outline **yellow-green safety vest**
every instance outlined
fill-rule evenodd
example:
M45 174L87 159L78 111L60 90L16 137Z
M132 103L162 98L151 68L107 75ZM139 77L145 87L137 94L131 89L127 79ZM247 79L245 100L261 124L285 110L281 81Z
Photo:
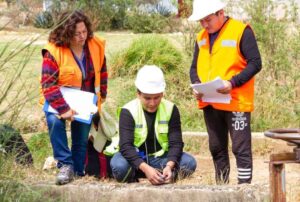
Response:
M162 148L161 150L149 155L157 156L161 156L168 150L169 146L168 141L169 121L171 117L174 105L173 103L167 100L162 99L157 111L156 115L154 128L156 137L159 143ZM135 123L134 136L134 146L138 148L145 142L148 134L147 122L145 117L142 104L139 99L135 99L128 103L124 106L122 108L126 109L130 112L133 117ZM111 145L107 146L104 152L107 155L112 155L120 149L118 148L119 138L115 136L112 141ZM120 113L121 109L117 112Z

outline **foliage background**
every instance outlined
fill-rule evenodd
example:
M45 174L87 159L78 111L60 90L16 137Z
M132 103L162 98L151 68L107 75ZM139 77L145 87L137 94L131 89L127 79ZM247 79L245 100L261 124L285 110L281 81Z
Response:
M110 75L109 84L109 97L112 103L111 107L112 111L132 98L135 93L133 82L136 69L147 63L154 63L167 70L172 67L172 71L166 71L166 75L169 79L168 84L172 90L168 91L166 96L174 101L180 108L184 130L205 131L204 123L201 112L196 109L196 103L191 94L189 83L189 68L191 64L193 54L195 37L200 28L199 24L188 22L184 16L189 16L192 1L185 1L183 17L179 18L165 7L159 6L158 1L113 0L91 1L82 0L74 1L54 1L52 11L54 24L61 11L70 9L79 8L85 11L91 18L96 30L123 30L118 33L96 33L108 40L106 52ZM250 24L255 33L262 57L263 65L262 71L256 77L256 86L255 109L252 115L252 131L264 131L271 128L286 127L299 127L300 100L299 77L300 30L299 26L298 5L295 0L287 0L288 6L276 0L250 0L241 5L235 0L228 0L227 12L229 16L241 16L245 22ZM36 36L30 36L24 31L24 36L8 43L1 41L0 45L1 55L0 61L1 67L2 96L0 100L0 110L12 112L10 117L2 116L2 122L14 122L19 129L26 131L38 131L45 124L41 124L41 119L36 119L33 124L27 119L21 119L20 115L25 106L35 105L38 95L38 79L40 72L41 57L39 52L42 46L39 42L46 39L50 29L32 29ZM21 23L25 25L24 21L8 12L14 13L18 10L30 19L27 23L34 22L36 14L40 14L38 7L42 1L18 1L19 3L11 4L9 9L1 10L0 14L10 16L13 23ZM154 6L152 12L136 9L140 6L149 5L146 3L150 3ZM132 87L119 92L118 85L125 83ZM130 31L143 33L148 32L160 33L168 31L164 34L138 34L132 35ZM19 108L8 105L11 100L17 101ZM13 57L7 57L13 52L15 53ZM145 35L146 39L137 40ZM282 14L278 17L278 8ZM171 57L170 53L177 53Z
M106 53L110 75L109 82L109 91L107 103L112 114L125 103L134 98L136 90L133 84L135 74L138 68L145 64L154 63L160 65L166 73L167 86L166 97L177 104L181 113L183 131L206 131L201 111L196 108L196 102L193 97L189 85L189 69L192 59L195 37L200 28L199 23L189 23L184 16L188 16L191 11L191 0L187 1L183 6L183 17L179 19L176 15L165 12L148 13L132 9L137 5L149 2L155 5L158 1L110 0L95 1L80 0L78 1L54 1L55 5L51 13L54 26L60 13L67 9L81 8L88 14L97 30L96 34L106 39L107 43ZM41 191L34 191L21 181L45 177L41 169L44 159L52 153L47 133L43 112L38 104L39 94L39 80L41 65L41 57L40 50L46 42L50 29L36 29L31 26L38 22L41 28L48 27L50 20L44 20L40 0L30 1L20 0L12 1L9 8L0 9L0 33L1 37L0 46L0 124L8 123L13 125L23 133L36 133L28 136L26 140L35 160L35 168L28 168L16 167L13 161L14 156L5 156L0 152L0 201L5 199L9 201L25 198L29 201L48 200L48 196ZM283 6L281 1L269 0L248 0L239 5L233 0L228 0L227 14L234 16L243 9L243 20L249 23L255 32L262 57L263 69L256 77L256 88L255 109L252 115L252 130L262 132L271 128L300 128L300 73L299 69L300 55L300 32L298 4L293 0L288 0L289 6ZM185 142L185 150L200 154L199 147L207 152L207 139L199 142L192 139ZM270 154L269 144L260 145L254 144L254 151ZM278 17L278 7L283 13L282 17Z

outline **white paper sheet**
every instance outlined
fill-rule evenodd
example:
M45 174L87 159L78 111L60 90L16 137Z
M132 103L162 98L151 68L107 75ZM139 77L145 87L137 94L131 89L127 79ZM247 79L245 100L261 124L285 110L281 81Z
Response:
M60 90L64 98L69 105L71 109L75 110L78 113L74 116L75 120L86 122L90 122L92 114L96 113L97 111L97 106L95 105L96 101L96 95L93 93L82 91L81 90L64 87L60 87ZM48 109L43 109L49 112L55 113L59 113L49 105Z
M224 87L223 81L219 78L221 77L218 77L213 80L205 83L195 84L191 84L191 87L197 91L198 92L203 94L202 101L205 102L222 103L229 104L231 99L231 95L229 94L222 94L217 92L217 89Z

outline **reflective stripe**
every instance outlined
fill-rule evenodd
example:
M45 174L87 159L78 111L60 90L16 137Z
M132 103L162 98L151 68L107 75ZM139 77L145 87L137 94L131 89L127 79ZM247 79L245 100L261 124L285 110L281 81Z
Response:
M132 170L132 167L130 167L127 172L124 178L123 177L122 183L126 182L128 179L127 179Z
M143 124L137 124L136 123L135 128L143 128Z
M238 171L251 171L251 168L238 168Z
M95 87L95 93L101 92L100 91L100 87Z
M239 179L248 179L252 176L238 176Z
M162 149L152 154L149 154L149 156L151 156L158 157L163 155L165 151Z
M204 45L206 44L206 39L204 39L198 42L198 46L199 48Z
M221 44L223 47L236 47L237 43L237 41L233 40L223 40Z
M244 173L240 172L239 171L238 175L251 175L251 172L242 172Z
M159 121L159 124L168 124L168 121Z

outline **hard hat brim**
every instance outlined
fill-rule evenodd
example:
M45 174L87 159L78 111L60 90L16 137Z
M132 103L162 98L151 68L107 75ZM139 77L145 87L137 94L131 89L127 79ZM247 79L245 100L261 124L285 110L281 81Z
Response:
M135 87L136 85L137 89L143 93L148 94L156 94L161 93L165 91L165 87L166 85L164 84L160 86L157 86L149 87L149 85L144 85L141 83L135 82Z
M218 5L211 10L210 9L206 11L202 12L197 11L193 10L193 11L192 15L188 18L188 21L197 21L202 19L220 10L225 9L223 8L227 5L223 2L220 2ZM192 8L194 9L196 8Z
M197 21L201 19L201 15L200 17L194 14L192 14L188 19L188 21Z

